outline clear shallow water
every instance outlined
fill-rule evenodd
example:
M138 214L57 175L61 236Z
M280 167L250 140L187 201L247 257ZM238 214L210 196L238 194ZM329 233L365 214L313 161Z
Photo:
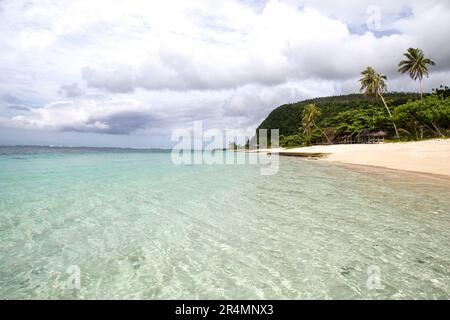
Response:
M0 298L78 298L168 299L172 298L295 299L340 298L450 298L450 190L449 183L390 172L377 174L311 161L283 158L277 176L261 176L258 165L174 166L170 160L170 153L100 149L0 148ZM77 290L67 288L67 267L78 266L81 273L81 288ZM374 290L367 287L369 265L379 268L382 288Z

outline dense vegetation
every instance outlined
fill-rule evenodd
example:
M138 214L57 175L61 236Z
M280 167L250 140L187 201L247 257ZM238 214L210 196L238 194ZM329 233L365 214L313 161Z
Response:
M335 143L346 136L355 136L364 130L373 131L381 130L387 133L388 137L395 138L395 131L388 114L381 100L369 98L361 94L347 95L312 99L290 104L283 105L272 111L269 115L260 125L257 129L280 129L280 145L286 147L298 146L308 144L308 136L304 134L301 123L304 110L309 104L314 104L320 112L315 121L320 130L315 127L311 131L312 143L325 142L325 134ZM424 99L420 101L420 95L416 93L386 93L384 97L392 112L393 118L399 128L399 132L401 140L408 140L449 135L450 117L450 90L446 88L439 88L432 94L425 95Z
M438 89L434 89L432 94L423 94L423 81L429 74L428 66L434 66L435 62L425 56L422 50L418 48L409 48L404 55L404 60L400 61L398 72L409 75L412 80L419 81L419 93L387 93L387 76L377 72L373 67L369 66L361 72L360 89L364 94L354 94L334 97L318 98L281 106L270 113L257 129L276 129L280 129L280 146L287 147L316 144L375 142L382 141L386 138L393 138L397 140L406 140L448 136L450 132L450 88L442 86ZM256 145L257 141L254 136L246 145Z
M342 112L349 111L361 111L370 108L380 109L384 111L382 102L370 98L366 98L361 94L352 94L348 95L311 99L295 103L283 105L272 111L268 116L260 125L257 129L280 129L280 135L286 136L299 133L300 116L307 105L313 103L321 110L321 114L318 118L318 123L330 118L336 116ZM391 106L397 106L405 103L411 100L418 100L420 95L412 93L391 93L385 95Z

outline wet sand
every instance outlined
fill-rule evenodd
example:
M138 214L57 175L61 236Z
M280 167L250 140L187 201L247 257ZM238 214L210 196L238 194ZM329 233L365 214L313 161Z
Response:
M346 164L377 167L443 176L450 176L450 139L439 139L426 141L398 143L366 144L315 146L290 149L281 149L271 150L271 152L278 152L284 156L292 156L320 158L320 161L327 161Z

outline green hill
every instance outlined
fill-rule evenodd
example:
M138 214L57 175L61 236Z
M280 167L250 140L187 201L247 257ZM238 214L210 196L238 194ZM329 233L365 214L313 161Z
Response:
M388 138L396 138L393 122L397 125L401 140L419 140L425 138L441 137L450 135L450 88L433 89L433 94L425 94L423 101L417 93L387 93L383 95L394 117L390 118L381 100L368 98L361 94L354 94L311 99L295 103L283 105L273 110L257 129L267 129L270 136L270 129L279 129L280 135L280 146L287 147L323 143L344 143L366 141L360 137L381 136ZM315 104L320 114L315 119L315 125L309 136L305 135L305 131L300 129L303 110L308 104ZM256 145L255 136L249 143Z
M301 115L305 106L313 102L322 112L318 119L318 123L324 122L324 120L329 120L342 112L349 111L354 111L371 109L375 108L384 110L381 100L367 98L360 94L351 94L347 95L317 98L280 106L271 112L265 120L261 123L257 129L280 129L280 135L287 136L297 134L300 123ZM417 100L419 97L417 93L387 93L385 98L389 106L395 108L395 106L401 105L411 100Z

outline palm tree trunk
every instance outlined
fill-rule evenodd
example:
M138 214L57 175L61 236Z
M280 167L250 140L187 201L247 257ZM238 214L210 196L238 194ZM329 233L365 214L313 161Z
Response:
M420 98L422 101L423 97L423 79L420 79Z
M432 125L438 134L439 135L442 137L445 137L442 133L439 128L435 122L431 122Z
M315 121L313 124L316 128L317 129L324 135L328 143L331 145L332 143L330 139L327 135L324 130L320 129L315 123Z
M394 127L396 135L396 138L399 139L399 135L397 127L395 123L392 118L392 115L389 108L388 107L382 94L380 92L379 94L380 98L381 98L384 105L390 117Z
M306 136L308 144L309 145L311 145L311 137L312 133L310 132L311 131L305 128L304 132L302 133Z

